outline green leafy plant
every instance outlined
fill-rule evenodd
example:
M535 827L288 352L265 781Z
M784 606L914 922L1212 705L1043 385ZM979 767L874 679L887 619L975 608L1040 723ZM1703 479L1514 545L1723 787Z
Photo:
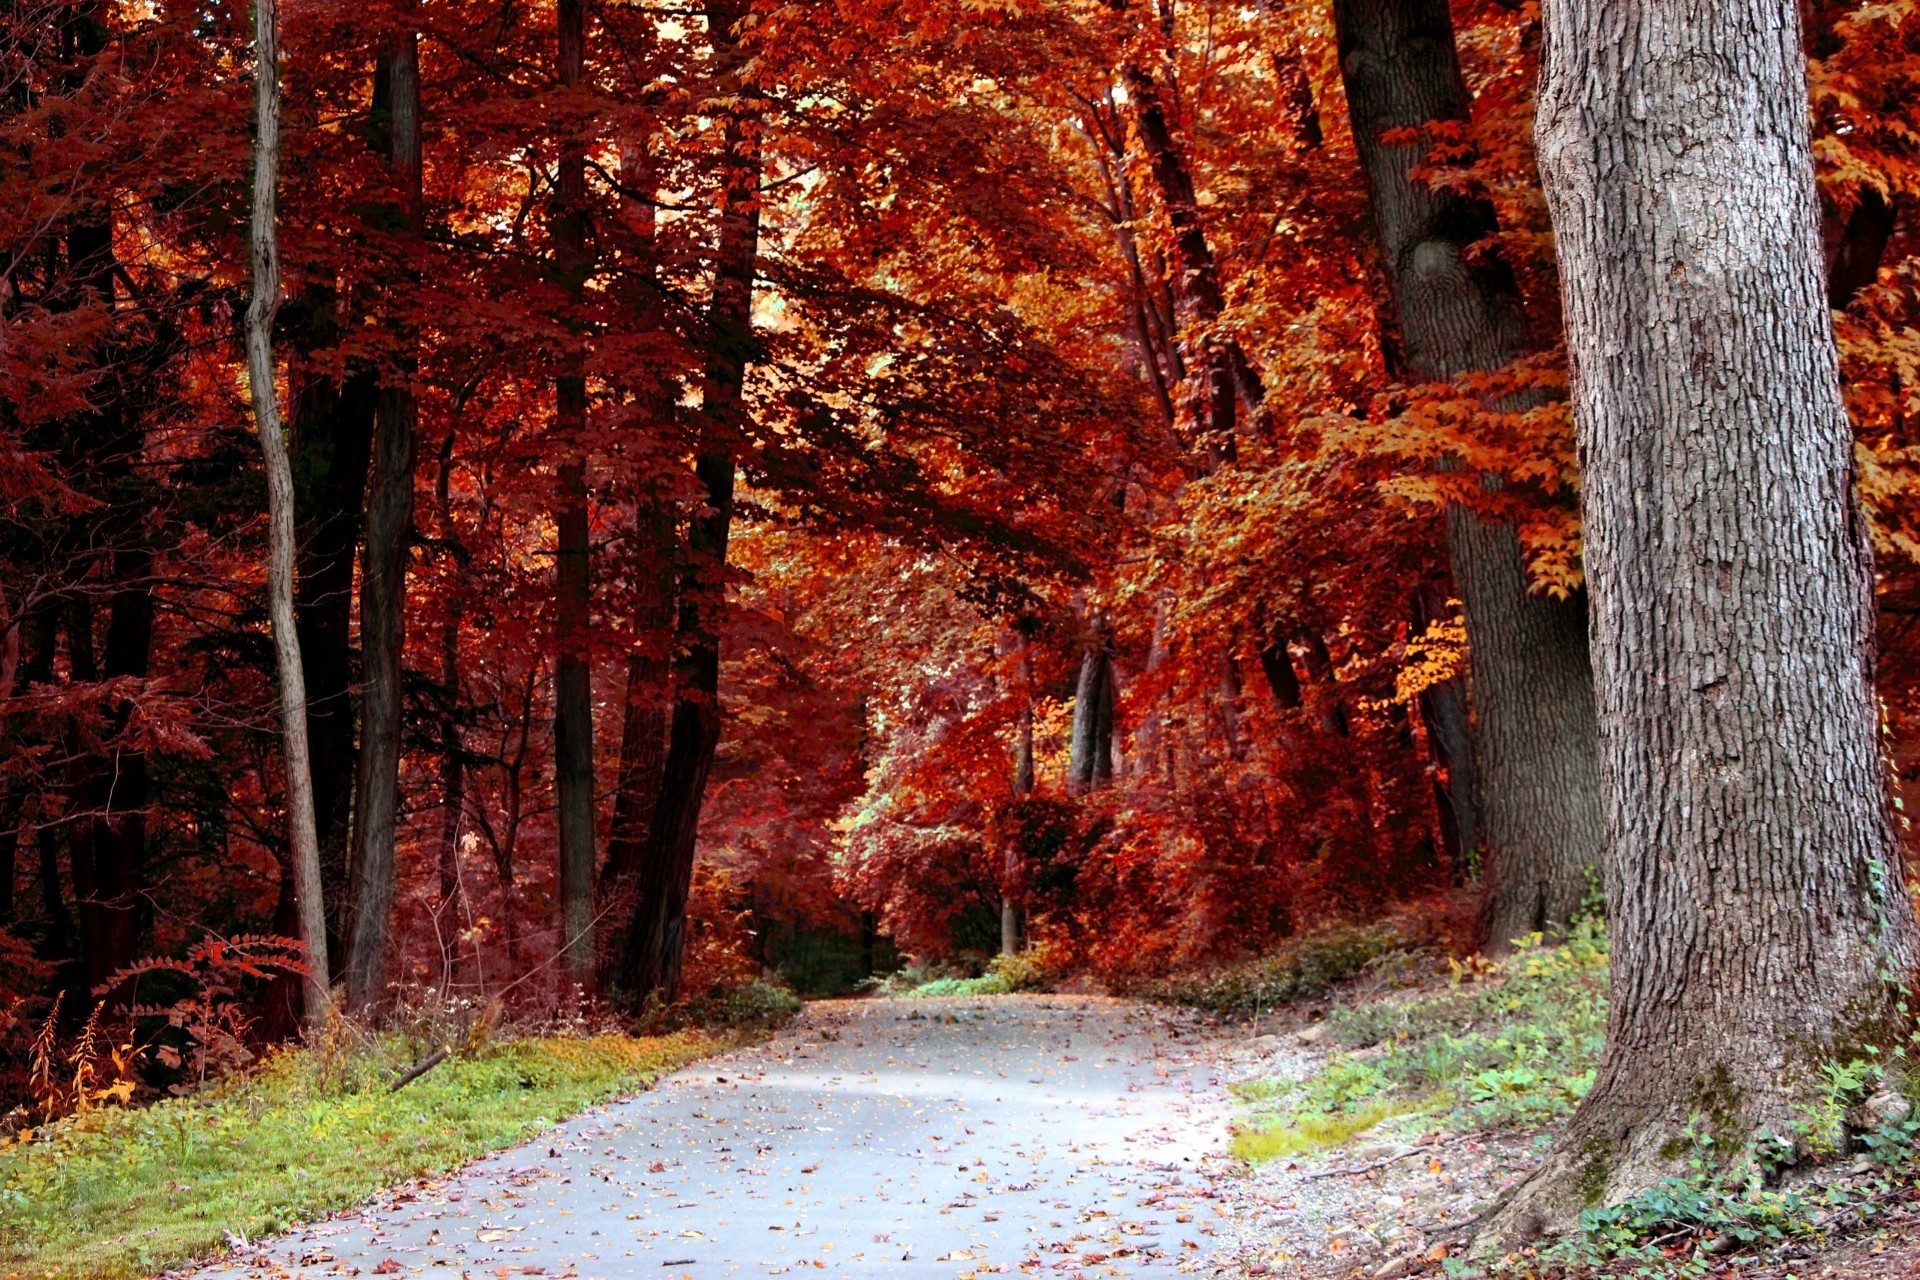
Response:
M1601 922L1589 917L1564 941L1552 947L1533 937L1505 962L1459 965L1446 989L1403 1000L1333 1010L1325 1021L1329 1040L1342 1047L1304 1080L1274 1080L1241 1085L1237 1092L1253 1108L1235 1148L1252 1160L1338 1142L1399 1116L1444 1114L1447 1126L1462 1130L1545 1123L1568 1113L1592 1086L1606 1023L1607 948Z

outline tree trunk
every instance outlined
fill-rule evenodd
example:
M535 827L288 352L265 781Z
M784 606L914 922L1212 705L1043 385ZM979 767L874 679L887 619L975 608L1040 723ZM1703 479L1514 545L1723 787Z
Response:
M1870 187L1863 187L1830 255L1827 279L1828 304L1834 310L1844 309L1866 287L1876 281L1881 263L1895 226L1895 208L1882 194Z
M1104 786L1113 776L1113 726L1112 663L1104 624L1097 624L1094 638L1084 652L1077 684L1070 740L1067 785L1069 794L1080 795Z
M1270 640L1261 650L1260 659L1266 682L1277 706L1283 710L1299 709L1303 704L1302 688L1286 640L1277 637Z
M625 691L619 771L608 848L597 896L602 913L618 919L631 913L634 882L644 862L650 823L661 795L669 751L672 698L672 664L665 653L651 651L630 653ZM641 610L646 635L672 637L674 612L670 586L657 602L649 601Z
M1471 687L1479 728L1477 769L1489 862L1488 949L1501 952L1518 933L1561 930L1580 906L1602 862L1603 828L1584 600L1555 600L1530 592L1513 528L1486 524L1458 505L1448 512L1449 551L1468 627ZM1470 117L1447 0L1336 0L1334 11L1343 75L1385 267L1394 294L1409 370L1425 380L1449 380L1467 371L1500 369L1524 353L1526 333L1522 296L1510 270L1497 254L1469 250L1498 230L1494 211L1486 200L1417 181L1412 170L1426 158L1424 143L1385 145L1382 132Z
M101 984L137 959L144 885L148 771L144 752L115 749L81 763L84 780L80 793L81 817L71 830L71 864L86 980L91 988ZM151 652L154 605L147 579L151 569L151 554L134 548L114 554L115 577L122 583L110 602L105 659L100 676L146 678ZM112 744L123 738L131 717L133 704L122 701L110 711L104 739ZM92 646L90 609L86 629L70 635L70 646Z
M1020 652L1019 675L1022 704L1019 719L1012 793L1016 802L1032 796L1035 784L1033 692L1030 641L1024 633L1019 636ZM1003 889L1001 908L1000 952L1009 956L1016 954L1021 946L1017 906L1010 888ZM1008 887L1016 883L1020 872L1020 848L1010 840L1003 854L1005 877Z
M353 590L371 448L377 379L363 364L342 380L303 372L301 352L338 339L328 315L332 295L309 289L298 324L282 323L282 330L292 329L287 376L290 397L289 450L295 488L296 542L295 612L306 689L316 822L328 955L344 955L351 907L349 849L355 775L358 768L352 638ZM254 1032L270 1043L298 1033L305 980L296 973L278 973L265 984L255 1004ZM276 850L281 883L270 930L278 936L299 936L298 900L290 858Z
M307 692L317 838L320 851L330 952L344 953L351 909L349 847L358 759L351 627L356 559L360 543L378 385L372 370L359 366L339 383L326 375L304 378L289 370L293 398L289 435L296 488L297 538L296 618ZM301 331L299 338L318 342L317 334Z
M587 409L586 382L576 363L585 353L575 351L576 367L556 380L557 426L562 449L572 451L559 468L556 573L556 654L553 724L559 860L558 870L561 962L570 979L585 984L593 969L593 875L595 867L594 764L589 616L591 597L588 496L583 442ZM585 155L581 140L570 138L560 160L554 226L556 263L572 301L580 302L589 268L586 229ZM557 7L559 84L568 89L579 85L584 76L585 17L581 0L561 0Z
M1594 1085L1542 1167L1486 1224L1481 1249L1572 1226L1583 1206L1615 1202L1704 1155L1716 1164L1764 1168L1803 1145L1823 1092L1822 1067L1903 1045L1911 1023L1900 993L1916 962L1915 928L1891 817L1873 682L1873 586L1868 536L1852 490L1852 434L1843 405L1821 256L1799 14L1790 0L1747 0L1724 6L1554 0L1546 7L1546 65L1535 136L1560 256L1583 490L1599 711L1610 803L1612 994L1607 1048ZM1686 1134L1690 1121L1705 1126L1715 1145L1703 1154Z
M280 689L290 836L300 914L301 938L307 948L308 972L303 1004L309 1026L324 1022L329 1002L329 980L319 857L313 802L304 677L293 605L294 552L295 548L292 475L276 390L272 331L280 290L277 238L277 178L280 114L278 58L277 0L254 0L256 75L253 191L250 239L253 290L246 317L246 341L251 399L267 474L269 506L269 611Z
M723 198L716 272L708 319L708 368L704 383L704 419L696 469L707 507L689 524L688 567L679 591L674 699L667 758L617 967L617 997L624 1008L637 1009L653 998L667 1004L677 998L685 938L685 912L695 860L699 817L722 727L719 699L720 631L726 604L725 576L734 492L735 451L747 425L743 386L753 352L752 303L760 227L759 105L739 77L744 63L735 28L746 10L731 0L706 6L707 27L725 80L736 90L725 124Z
M378 997L388 957L395 890L395 849L402 728L407 568L412 527L418 407L409 381L415 363L411 352L401 350L389 383L378 390L361 580L362 724L356 786L352 929L346 963L348 1007L361 1010ZM420 228L421 186L420 89L416 34L407 31L394 37L383 58L389 101L389 158L405 224L417 235Z
M43 959L68 960L74 955L74 925L61 887L56 844L56 828L47 822L46 801L42 799L35 805L40 821L33 833L36 857L36 878L46 930L36 951ZM19 623L23 642L15 689L24 692L53 683L58 639L58 620L54 602L44 598L25 609Z
M1465 675L1456 675L1420 692L1419 708L1435 764L1445 773L1444 780L1436 779L1436 801L1444 837L1443 844L1456 877L1461 877L1466 862L1477 854L1480 838L1477 790L1475 786L1469 695ZM1414 624L1423 629L1449 616L1445 591L1429 585L1416 592Z
M1468 605L1472 690L1479 716L1476 765L1484 791L1485 840L1489 847L1484 914L1487 951L1500 955L1524 934L1563 932L1599 885L1606 846L1584 591L1564 603L1529 594L1517 540L1510 526L1486 524L1458 506L1448 513L1457 585Z
M658 802L667 761L672 702L679 539L674 510L666 496L649 485L634 498L631 572L636 581L636 596L631 624L633 649L629 654L624 697L619 765L608 846L595 897L600 917L620 921L632 916L634 886L645 856L650 824ZM621 171L626 226L644 263L645 290L638 297L650 302L659 286L653 271L657 214L654 204L657 170L643 129L621 148ZM615 983L618 947L603 947L598 957L603 986ZM644 421L643 430L671 420L672 406L657 404L658 417ZM636 316L637 323L651 323L644 312Z
M1311 684L1310 699L1317 713L1321 730L1339 737L1348 737L1351 732L1351 721L1335 663L1324 639L1317 631L1309 631L1303 636L1304 661Z
M460 889L460 846L465 808L465 751L459 719L462 673L460 658L461 625L463 620L465 577L471 559L453 519L450 491L455 433L450 429L442 447L435 482L436 516L441 540L457 579L447 596L447 616L442 629L439 682L440 722L439 765L442 803L442 825L438 857L439 897L436 912L442 923L438 932L444 946L449 918Z
M1237 656L1230 649L1221 655L1219 675L1216 691L1224 743L1229 759L1242 762L1247 756L1247 745L1242 730L1241 701L1243 694L1243 682Z

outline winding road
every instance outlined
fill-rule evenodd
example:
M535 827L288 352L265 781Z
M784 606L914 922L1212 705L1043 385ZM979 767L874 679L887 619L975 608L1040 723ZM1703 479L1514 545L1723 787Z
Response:
M1218 1038L1181 1014L1112 999L1067 996L818 1002L771 1042L707 1061L662 1080L653 1090L593 1110L439 1181L412 1184L375 1204L275 1240L197 1277L393 1275L494 1280L506 1276L715 1278L782 1274L956 1279L995 1274L1101 1277L1208 1273L1225 1213L1201 1168L1224 1147L1228 1101L1217 1071Z

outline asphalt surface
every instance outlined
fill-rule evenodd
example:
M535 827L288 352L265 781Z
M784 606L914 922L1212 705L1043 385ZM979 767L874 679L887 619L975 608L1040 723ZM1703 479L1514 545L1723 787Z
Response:
M983 1275L1158 1276L1206 1271L1223 1215L1199 1167L1225 1143L1227 1102L1217 1076L1216 1042L1190 1020L1150 1007L1086 996L819 1002L773 1042L696 1065L631 1098L594 1110L440 1181L414 1184L356 1212L298 1231L195 1274L200 1277L398 1275L495 1280L508 1276L708 1278L779 1275L922 1277L956 1280Z

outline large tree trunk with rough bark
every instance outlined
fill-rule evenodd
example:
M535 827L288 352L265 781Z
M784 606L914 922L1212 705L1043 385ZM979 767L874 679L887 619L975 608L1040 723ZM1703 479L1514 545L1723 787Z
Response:
M277 173L279 158L280 99L276 0L255 0L255 128L250 241L253 291L246 317L246 346L252 406L265 462L269 503L268 605L280 691L290 840L301 937L308 951L303 1007L309 1026L324 1022L329 1004L329 976L319 853L315 825L303 671L294 610L295 536L291 466L277 396L271 331L280 293L277 230Z
M1584 600L1555 600L1529 591L1516 532L1457 507L1448 513L1449 551L1468 627L1471 689L1479 726L1477 772L1489 856L1488 945L1498 952L1520 933L1563 928L1580 906L1602 861L1603 824ZM1352 122L1410 370L1416 377L1444 381L1467 371L1499 369L1524 353L1526 335L1522 297L1510 269L1495 254L1468 250L1498 229L1494 211L1485 199L1425 185L1412 174L1427 152L1422 142L1386 145L1382 133L1470 116L1447 0L1334 0L1337 36Z
M560 466L555 591L556 648L553 725L559 859L558 871L560 948L563 970L575 981L585 983L593 973L593 878L595 867L594 761L589 620L591 598L589 504L583 442L587 412L586 381L575 352L574 367L557 379L557 426L567 456ZM572 300L580 301L590 266L587 242L586 161L582 139L569 139L560 159L553 230L556 266ZM584 77L585 17L581 0L561 0L557 7L558 79L563 88L578 86Z
M395 891L395 848L403 712L402 669L405 645L406 576L413 525L414 477L418 413L410 379L415 362L412 352L401 349L377 396L361 578L362 726L356 785L352 926L345 967L348 1007L361 1009L378 998L388 953ZM403 224L416 236L421 229L422 169L418 37L408 30L394 36L380 61L388 105L389 159Z
M685 941L686 909L696 857L699 815L723 727L719 697L720 633L726 606L725 578L735 485L735 455L748 423L743 387L754 350L752 303L758 260L761 173L760 104L740 75L746 63L737 28L747 10L738 0L716 0L705 7L706 24L723 79L735 89L725 122L719 243L708 324L702 431L696 467L706 506L688 525L687 566L679 587L673 708L666 761L634 892L634 907L616 960L616 997L623 1008L638 1009L651 999L669 1002L677 998Z
M1890 811L1873 684L1873 587L1868 536L1852 490L1852 436L1842 402L1820 247L1799 14L1790 0L1746 0L1726 5L1549 0L1537 143L1558 246L1580 453L1600 724L1610 800L1612 995L1608 1044L1595 1084L1542 1167L1486 1224L1482 1249L1573 1225L1581 1207L1612 1202L1687 1166L1690 1120L1714 1135L1713 1161L1763 1164L1800 1146L1825 1063L1903 1044L1909 1025L1899 994L1916 961L1916 936Z

